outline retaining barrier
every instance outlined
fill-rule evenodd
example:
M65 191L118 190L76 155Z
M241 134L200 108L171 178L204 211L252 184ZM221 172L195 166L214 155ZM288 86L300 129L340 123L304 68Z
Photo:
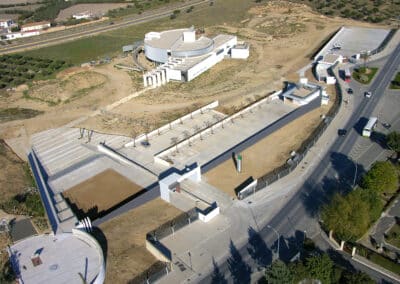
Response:
M342 91L339 83L336 76L332 70L337 66L335 65L328 69L328 74L336 78L335 88L337 97L334 104L328 112L325 119L319 124L306 141L305 140L297 151L296 159L292 159L292 164L285 163L285 164L269 173L261 177L257 180L257 184L254 188L250 188L240 191L240 195L238 195L238 199L244 199L249 196L260 190L265 189L269 185L281 178L291 173L298 165L306 155L310 149L318 140L321 135L322 135L338 112L342 102Z

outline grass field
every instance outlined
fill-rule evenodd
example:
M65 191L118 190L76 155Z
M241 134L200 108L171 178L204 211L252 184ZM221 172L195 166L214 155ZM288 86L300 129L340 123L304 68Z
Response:
M398 72L395 77L393 81L391 83L390 88L393 89L400 89L400 72Z
M400 248L400 226L399 224L395 224L390 230L387 234L387 236L386 241L391 244L399 248Z
M378 68L372 67L362 67L355 70L354 70L352 75L354 79L360 83L365 84L369 84L372 80L378 70Z
M43 113L42 111L34 110L35 109L17 108L8 108L4 109L0 109L0 123L15 120L32 118Z
M146 23L125 28L95 36L53 46L25 52L24 55L52 59L64 60L71 63L78 64L92 60L121 53L123 45L131 44L136 41L143 40L145 33L152 31L159 31L174 28L179 28L188 27L193 24L196 27L206 27L219 24L230 23L237 23L246 16L247 9L256 3L253 2L236 0L226 0L217 2L212 6L207 6L203 8L197 7L190 13L181 13L176 19L172 20L168 18L157 20Z

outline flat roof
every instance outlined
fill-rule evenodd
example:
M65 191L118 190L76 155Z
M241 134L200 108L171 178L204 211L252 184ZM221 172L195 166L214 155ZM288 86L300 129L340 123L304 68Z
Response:
M88 242L82 240L71 233L66 233L55 235L45 235L35 236L17 243L11 246L11 250L16 256L21 276L23 283L82 283L82 277L84 277L86 283L91 283L99 273L103 257L102 252ZM38 253L41 264L34 265L31 258L36 253Z
M33 26L42 25L50 24L50 22L46 21L43 21L39 22L29 23L21 26L21 28L29 27Z
M195 50L204 49L214 44L213 40L203 36L197 39L193 42L183 42L183 32L190 32L194 30L191 28L186 29L178 29L159 32L150 32L145 35L145 41L144 39L145 44L153 47L163 49L177 51L188 51Z
M338 32L321 50L317 55L316 58L332 53L338 54L342 55L346 57L350 57L356 54L360 53L364 51L371 51L379 47L390 31L389 29L372 28L358 27L342 27ZM334 47L340 47L340 49Z

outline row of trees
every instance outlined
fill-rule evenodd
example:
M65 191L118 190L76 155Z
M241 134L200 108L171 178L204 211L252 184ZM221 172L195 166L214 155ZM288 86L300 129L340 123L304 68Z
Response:
M361 237L368 229L372 223L376 221L380 216L385 204L390 198L399 188L399 170L389 161L380 161L373 164L371 168L363 177L358 188L345 195L335 194L329 204L323 207L321 213L321 217L325 227L329 230L333 230L339 239L347 241L354 241ZM390 148L398 153L400 152L400 133L392 132L387 137L387 144Z
M0 89L18 85L34 79L42 79L47 77L60 70L65 67L69 66L65 61L61 60L55 60L38 58L34 58L29 56L25 56L18 54L14 54L12 55L6 55L0 56Z
M344 271L340 268L335 266L333 262L328 255L324 253L325 254L316 254L309 257L303 261L299 261L286 265L283 261L279 260L274 261L266 270L265 277L267 284L283 284L298 283L307 279L311 281L306 283L312 283L311 280L317 280L324 284L338 283L349 284L373 284L374 282L367 274L359 272L355 273L352 273L348 271Z

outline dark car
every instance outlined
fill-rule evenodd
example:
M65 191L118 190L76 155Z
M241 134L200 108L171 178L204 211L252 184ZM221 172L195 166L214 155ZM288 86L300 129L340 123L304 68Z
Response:
M352 88L348 88L347 91L347 93L351 95L352 93L353 95L353 89Z
M387 129L389 129L391 126L392 125L386 122L385 122L381 124L383 125L382 126Z
M338 132L338 136L341 136L342 137L346 135L347 134L347 130L345 129L339 129Z

